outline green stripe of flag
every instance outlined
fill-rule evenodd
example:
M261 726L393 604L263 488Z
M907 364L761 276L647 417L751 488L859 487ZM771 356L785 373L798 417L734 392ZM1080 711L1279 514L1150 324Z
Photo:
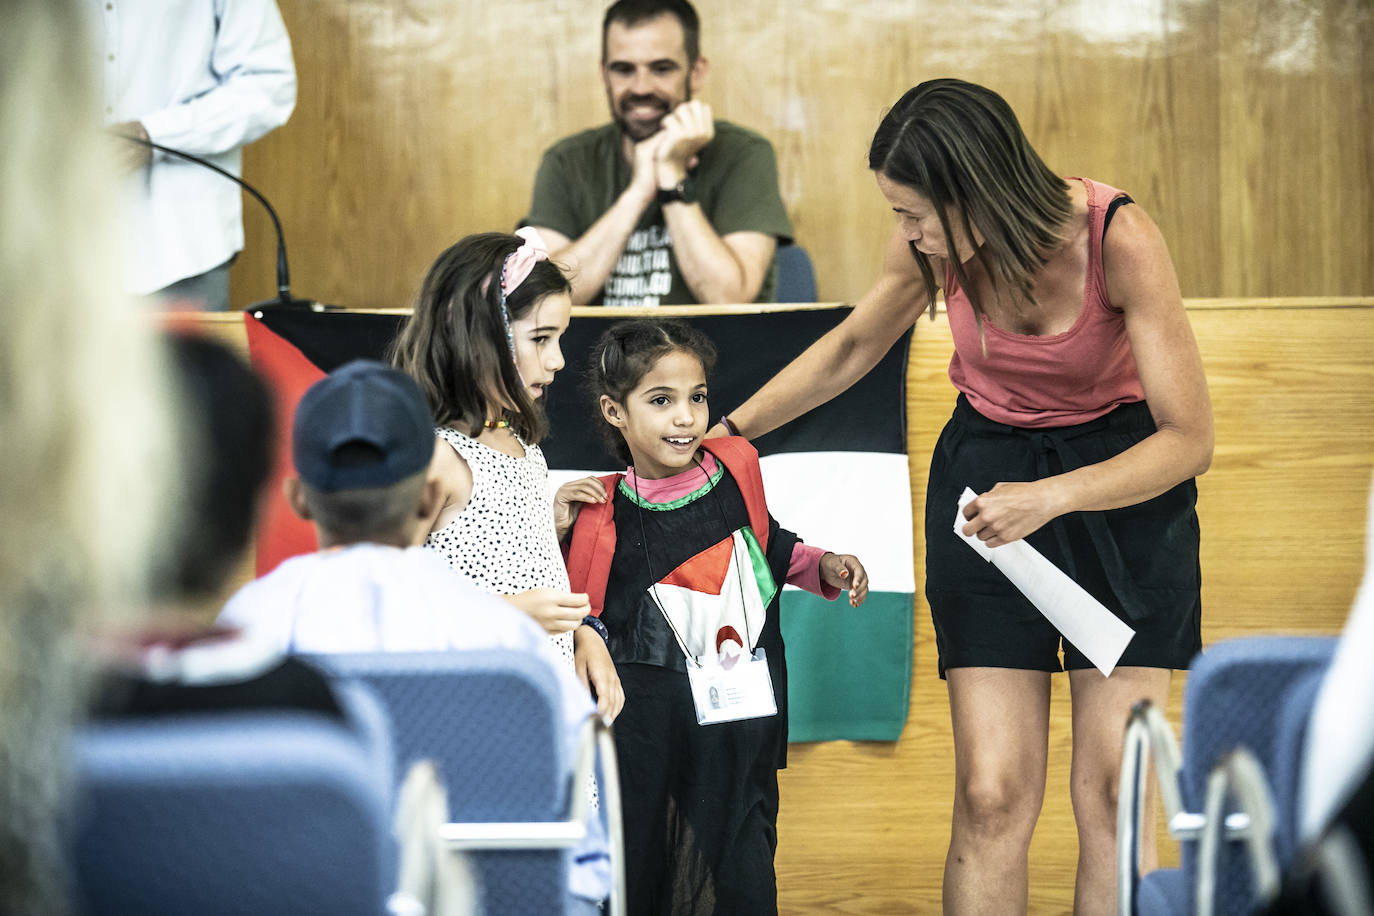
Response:
M913 628L913 594L902 592L872 592L858 609L849 607L845 592L834 603L797 589L787 589L782 596L781 624L785 642L788 671L789 740L794 743L845 739L854 740L897 741L907 718L912 666Z

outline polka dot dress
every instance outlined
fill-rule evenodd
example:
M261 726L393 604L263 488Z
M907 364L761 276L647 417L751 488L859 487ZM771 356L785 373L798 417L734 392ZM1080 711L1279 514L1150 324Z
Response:
M541 587L569 590L569 582L555 532L546 461L538 446L521 443L526 454L522 459L494 450L452 428L438 427L435 434L450 444L470 468L474 485L469 503L454 520L430 534L424 545L439 552L452 568L484 590L501 596ZM570 632L549 637L571 666L574 660L573 637Z

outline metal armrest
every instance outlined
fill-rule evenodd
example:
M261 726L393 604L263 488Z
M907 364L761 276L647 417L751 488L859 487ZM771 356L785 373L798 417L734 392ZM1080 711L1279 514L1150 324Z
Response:
M440 827L440 836L449 850L463 851L482 850L550 849L573 848L585 837L586 825L580 821L565 821L531 822L452 822Z
M589 784L596 754L596 733L598 717L592 715L585 720L579 735L576 760L570 786L568 815L566 819L555 821L477 822L452 822L440 827L440 835L449 850L543 849L573 848L586 837L587 829L585 818L590 800Z
M612 875L612 888L608 904L609 916L627 916L627 905L622 812L618 762L614 739L609 721L598 715L597 720L596 737L602 768L602 775L600 785L601 809L606 818L608 844L610 852Z
M1118 795L1117 836L1117 911L1122 916L1130 916L1134 911L1135 895L1139 880L1140 841L1144 820L1151 813L1144 810L1150 752L1154 756L1155 767L1171 835L1175 835L1175 826L1190 827L1189 819L1198 817L1183 810L1179 774L1182 758L1171 728L1161 712L1147 699L1132 707L1125 734Z
M1134 912L1135 895L1139 880L1139 858L1141 830L1150 812L1144 810L1149 762L1152 757L1169 835L1178 841L1195 840L1201 836L1206 819L1204 813L1187 811L1183 803L1180 775L1182 760L1178 744L1171 727L1161 711L1145 699L1132 708L1125 735L1118 796L1117 841L1117 887L1118 913L1127 916ZM1228 836L1236 835L1250 824L1244 814L1226 815L1225 825Z
M601 810L605 813L612 879L609 909L611 916L625 916L626 912L621 795L617 758L609 721L600 715L592 714L584 721L579 737L576 762L571 779L568 817L564 820L547 822L473 822L449 823L440 827L440 837L449 851L535 849L572 849L587 836L590 801L590 784L598 752L601 758Z
M1217 857L1222 840L1244 842L1249 855L1256 902L1271 901L1278 893L1280 882L1279 867L1273 845L1275 822L1274 806L1262 765L1248 749L1240 748L1227 755L1209 774L1204 807L1202 833L1199 841L1196 910L1198 916L1212 916L1215 898ZM1233 799L1240 810L1222 819L1227 798Z

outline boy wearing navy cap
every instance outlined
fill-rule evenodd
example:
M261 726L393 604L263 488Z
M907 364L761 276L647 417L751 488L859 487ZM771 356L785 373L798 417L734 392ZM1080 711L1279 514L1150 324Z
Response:
M367 542L403 547L413 542L413 528L431 515L438 492L437 482L426 479L434 448L433 424L426 400L413 379L376 361L354 360L311 387L301 399L293 421L293 461L298 476L286 480L286 496L294 512L315 524L322 548Z

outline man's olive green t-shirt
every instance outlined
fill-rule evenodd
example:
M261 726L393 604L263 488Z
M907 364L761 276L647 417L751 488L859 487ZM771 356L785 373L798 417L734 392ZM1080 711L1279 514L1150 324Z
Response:
M774 153L769 141L757 133L725 121L716 121L714 138L702 150L691 176L699 203L709 223L720 236L747 230L775 236L780 245L792 241L792 228L781 199ZM629 185L633 171L624 156L620 128L613 123L565 138L546 151L537 173L530 212L521 224L549 228L574 240L582 236L614 203ZM647 306L696 303L678 268L660 205L651 202L627 242L604 287L591 303L612 306ZM756 301L773 302L776 285L776 265L769 269Z

